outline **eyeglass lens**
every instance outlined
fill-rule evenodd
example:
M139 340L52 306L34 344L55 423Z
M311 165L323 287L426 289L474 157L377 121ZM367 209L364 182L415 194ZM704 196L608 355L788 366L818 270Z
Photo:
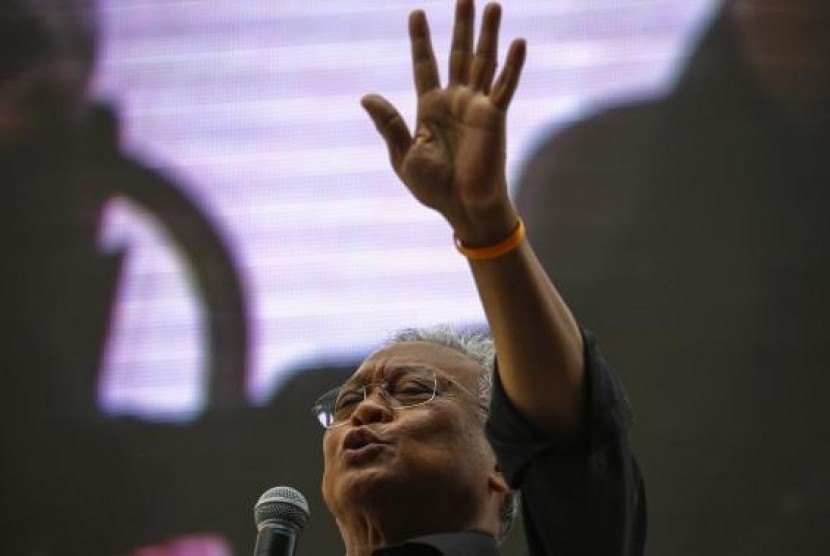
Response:
M426 371L408 371L398 373L386 378L381 382L373 384L355 384L345 385L321 399L318 405L318 418L323 426L329 427L344 422L350 418L358 405L369 395L372 387L378 387L385 398L392 403L392 408L416 406L432 400L435 396L436 380L434 373Z

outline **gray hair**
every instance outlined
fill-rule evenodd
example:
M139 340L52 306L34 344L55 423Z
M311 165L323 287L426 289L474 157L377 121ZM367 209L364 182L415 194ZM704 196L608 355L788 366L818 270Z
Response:
M494 343L489 333L482 331L459 331L445 324L427 328L407 328L395 331L384 346L413 341L432 343L448 347L456 350L480 364L484 370L479 381L478 397L485 406L489 408L493 387L493 376L495 372L496 354ZM501 544L507 536L518 518L520 505L520 496L518 491L511 491L506 500L500 515L501 528L496 540Z
M481 331L470 331L460 332L445 324L429 328L405 328L393 333L386 346L404 342L424 342L442 345L458 351L477 362L486 372L482 373L476 394L482 403L489 407L492 391L492 378L495 371L495 348L492 338L488 333Z

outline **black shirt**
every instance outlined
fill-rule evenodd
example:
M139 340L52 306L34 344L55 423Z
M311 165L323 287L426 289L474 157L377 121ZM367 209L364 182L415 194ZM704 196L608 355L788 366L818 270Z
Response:
M412 539L396 546L375 550L372 556L498 556L499 552L495 538L485 533L471 532L460 532L428 535Z

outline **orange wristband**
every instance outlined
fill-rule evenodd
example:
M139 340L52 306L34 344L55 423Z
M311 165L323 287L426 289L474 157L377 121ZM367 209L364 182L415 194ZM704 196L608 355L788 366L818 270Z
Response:
M522 220L519 217L517 227L507 238L495 244L478 248L473 248L465 246L457 236L454 236L455 246L460 253L469 259L474 260L485 260L497 258L513 250L519 246L525 237L525 228Z

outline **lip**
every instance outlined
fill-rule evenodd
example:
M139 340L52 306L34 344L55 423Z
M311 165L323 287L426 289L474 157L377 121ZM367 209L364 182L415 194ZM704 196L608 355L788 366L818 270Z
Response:
M375 444L388 444L383 440L371 431L363 427L359 427L353 429L346 434L343 440L342 445L343 452L344 451L358 450L368 445Z
M360 463L372 459L389 447L391 443L381 438L367 429L363 428L357 428L348 432L345 436L341 445L342 455L345 461L350 464Z
M389 444L375 443L363 445L361 448L345 450L342 454L342 458L346 465L357 465L366 463L376 459L389 448Z

